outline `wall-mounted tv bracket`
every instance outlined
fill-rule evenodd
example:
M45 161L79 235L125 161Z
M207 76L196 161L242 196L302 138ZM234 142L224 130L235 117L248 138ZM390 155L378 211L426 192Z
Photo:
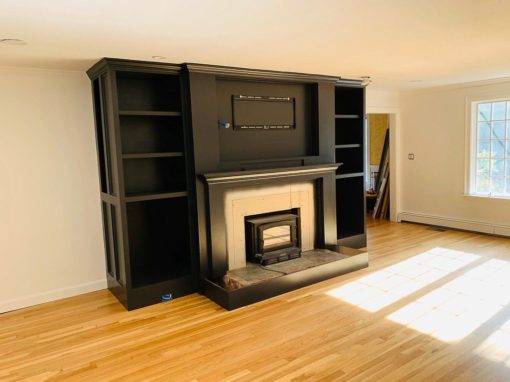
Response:
M296 128L295 117L295 97L264 96L244 95L232 95L232 114L233 124L234 130L238 129L243 130L271 130L294 129ZM293 124L235 124L235 108L234 103L239 101L254 101L267 102L290 103L292 104L292 116ZM229 128L230 124L226 121L224 128ZM218 122L224 122L223 120Z

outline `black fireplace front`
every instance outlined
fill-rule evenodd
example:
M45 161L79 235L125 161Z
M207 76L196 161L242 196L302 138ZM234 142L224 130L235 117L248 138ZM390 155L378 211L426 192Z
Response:
M245 217L246 248L247 259L252 262L259 263L266 265L301 257L299 214L293 211L289 211Z

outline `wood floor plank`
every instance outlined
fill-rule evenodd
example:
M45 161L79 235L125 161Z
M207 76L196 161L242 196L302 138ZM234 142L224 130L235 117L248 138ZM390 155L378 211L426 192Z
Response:
M392 223L369 220L368 236L369 268L316 284L229 313L206 298L197 294L127 313L108 291L100 291L7 313L0 315L0 381L13 381L284 381L510 381L510 329L510 307L507 302L461 338L452 341L443 339L434 332L415 326L397 321L391 317L398 312L404 312L437 295L474 272L492 272L492 268L482 268L496 259L501 261L494 269L495 274L510 265L510 239L450 230L438 231L422 225ZM367 284L367 278L387 274L389 267L408 264L413 257L437 252L471 259L408 292L402 293L402 283L378 289L378 284ZM335 294L342 288L352 288L353 292L379 303L377 309ZM384 293L401 293L382 305ZM490 276L479 285L490 285ZM466 296L473 292L466 283ZM434 259L448 263L450 258ZM398 273L394 280L405 280Z

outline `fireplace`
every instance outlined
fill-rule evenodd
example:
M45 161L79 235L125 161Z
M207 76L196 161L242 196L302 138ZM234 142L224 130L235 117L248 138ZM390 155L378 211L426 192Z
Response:
M263 265L268 265L297 258L301 256L299 213L298 209L287 211L282 211L245 217L246 252L247 260L255 263L259 263Z
M338 247L337 242L335 190L335 174L338 164L319 164L295 167L251 170L219 173L205 173L203 177L208 204L204 217L203 236L206 240L202 242L204 255L200 258L203 275L203 288L206 295L225 308L233 309L367 266L368 258L365 252Z

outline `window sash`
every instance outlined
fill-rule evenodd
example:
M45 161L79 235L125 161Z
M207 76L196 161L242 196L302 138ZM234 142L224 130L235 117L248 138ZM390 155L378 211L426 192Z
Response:
M469 165L470 169L469 195L510 198L510 97L479 100L471 103L471 149Z

